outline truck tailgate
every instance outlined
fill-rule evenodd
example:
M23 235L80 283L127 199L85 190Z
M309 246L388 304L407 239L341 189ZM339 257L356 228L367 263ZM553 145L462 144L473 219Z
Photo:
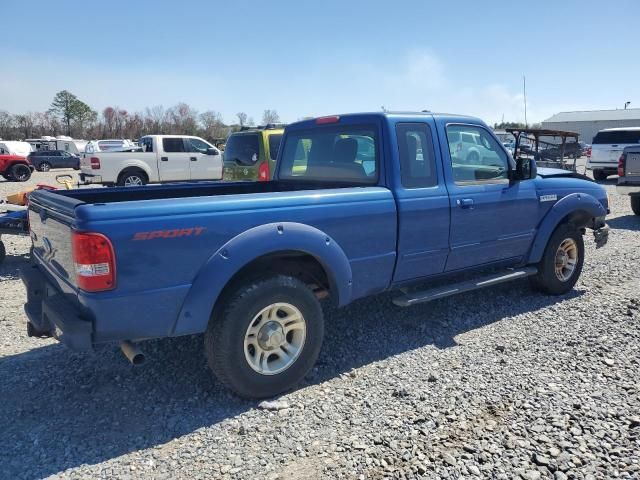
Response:
M75 216L74 209L81 201L51 192L42 190L33 192L30 197L29 208L29 223L33 247L33 255L36 262L44 267L49 273L52 280L64 291L68 293L76 290L76 281L75 268L71 248L71 233Z

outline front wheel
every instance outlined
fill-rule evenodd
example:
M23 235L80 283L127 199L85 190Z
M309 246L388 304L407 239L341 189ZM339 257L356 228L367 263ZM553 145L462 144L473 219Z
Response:
M584 244L581 232L570 225L564 224L556 228L547 244L542 259L538 265L539 272L531 280L534 287L546 293L553 295L560 295L568 292L573 288L581 273L584 260Z
M31 176L31 169L27 165L21 164L16 164L11 167L10 173L13 180L19 182L24 182L29 180Z
M640 215L640 195L638 196L634 196L630 197L631 207L631 208L635 215Z
M205 336L205 350L209 366L221 383L242 397L255 398L271 397L293 388L312 368L320 352L324 331L324 321L321 307L313 292L303 283L294 277L279 275L256 280L237 288L211 318Z
M47 162L42 162L39 167L39 171L43 172L47 172L51 170L51 164Z

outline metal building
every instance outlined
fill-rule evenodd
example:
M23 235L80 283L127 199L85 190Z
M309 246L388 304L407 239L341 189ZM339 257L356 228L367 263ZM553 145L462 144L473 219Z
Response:
M608 128L633 127L640 127L640 108L632 109L601 110L587 111L560 112L547 119L542 122L542 128L576 132L580 134L579 140L586 143L591 144L594 136L600 130Z

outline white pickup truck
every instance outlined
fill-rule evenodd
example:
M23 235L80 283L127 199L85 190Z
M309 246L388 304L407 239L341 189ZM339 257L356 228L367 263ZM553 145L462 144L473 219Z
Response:
M139 139L140 151L128 152L102 152L91 154L85 154L80 163L81 170L80 177L81 182L87 184L99 184L125 186L143 185L149 183L180 181L217 180L222 179L222 156L219 150L204 140L198 137L178 135L149 135Z

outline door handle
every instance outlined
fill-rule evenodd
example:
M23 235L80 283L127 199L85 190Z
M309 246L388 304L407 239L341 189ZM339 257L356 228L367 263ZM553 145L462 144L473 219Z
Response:
M465 198L463 199L458 199L457 202L458 206L459 206L464 209L473 209L474 201L472 198Z
M190 157L190 161L197 161L197 157Z
M164 162L168 161L168 157L161 157L161 161L166 161Z

